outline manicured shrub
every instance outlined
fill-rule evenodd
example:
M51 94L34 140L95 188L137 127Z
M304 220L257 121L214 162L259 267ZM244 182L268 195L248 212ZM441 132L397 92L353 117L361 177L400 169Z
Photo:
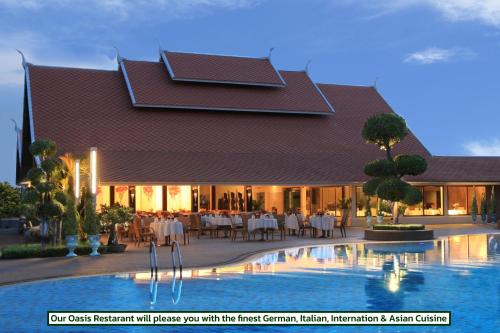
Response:
M28 244L24 245L19 245L9 246L1 249L1 258L4 259L35 258L40 257L63 257L68 253L68 249L64 245L58 246L51 246L44 248L39 244ZM79 255L89 255L92 251L91 247L87 244L79 244L75 250L75 253ZM98 250L101 253L107 253L107 245L101 245Z
M417 224L398 224L394 225L386 224L380 224L376 225L373 225L373 230L393 230L398 231L421 230L425 230L425 225Z

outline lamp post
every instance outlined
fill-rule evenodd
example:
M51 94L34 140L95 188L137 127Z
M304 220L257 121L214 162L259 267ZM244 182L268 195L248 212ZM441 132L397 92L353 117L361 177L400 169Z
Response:
M81 160L77 159L75 161L75 167L74 165L75 170L74 189L75 200L77 203L80 197L80 161Z
M97 149L96 147L92 147L91 149L90 147L90 186L92 198L94 206L94 208L96 204L97 184Z

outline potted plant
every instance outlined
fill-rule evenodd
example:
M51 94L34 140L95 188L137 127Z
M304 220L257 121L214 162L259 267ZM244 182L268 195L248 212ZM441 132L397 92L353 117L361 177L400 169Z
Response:
M365 204L365 211L366 221L367 227L370 227L372 222L371 205L371 198L369 197L367 197Z
M496 205L495 200L496 202L494 188L492 185L492 191L490 196L489 215L490 223L496 223Z
M127 244L119 244L116 235L116 225L125 223L130 221L133 217L131 209L120 205L121 204L115 204L111 206L102 205L102 210L99 216L101 223L104 227L108 228L109 232L110 232L108 240L108 252L121 252L125 251Z
M487 219L487 202L485 194L483 192L482 198L481 196L480 208L482 223L485 224Z
M72 198L68 198L66 201L66 210L63 217L63 226L66 242L66 246L70 252L65 256L70 257L75 257L77 256L74 252L78 244L78 225L79 215L76 209L75 204Z
M84 200L84 206L83 229L86 234L92 249L90 256L100 256L99 252L97 251L100 245L100 224L99 219L96 213L95 207L93 203L92 197L90 193L86 192Z
M478 207L476 195L475 188L473 190L471 208L471 214L472 222L475 223L476 223L478 211Z

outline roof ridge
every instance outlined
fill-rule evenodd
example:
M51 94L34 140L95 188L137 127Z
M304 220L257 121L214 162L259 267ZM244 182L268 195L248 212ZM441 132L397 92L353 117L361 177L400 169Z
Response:
M79 67L65 66L45 65L40 65L31 63L27 63L28 66L33 67L49 68L58 69L80 70L85 71L91 71L110 72L118 72L118 68L116 69L111 69L93 68Z
M268 56L259 57L255 57L238 55L222 54L210 53L196 52L176 51L162 49L161 52L166 53L176 53L194 55L208 56L221 57L243 58L245 59L264 60L266 60L270 62L270 60Z

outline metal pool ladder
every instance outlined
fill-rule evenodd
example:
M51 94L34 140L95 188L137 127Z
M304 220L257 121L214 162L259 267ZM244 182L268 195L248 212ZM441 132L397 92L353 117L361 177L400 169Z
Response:
M149 253L150 259L150 269L151 273L150 282L150 302L152 306L156 303L158 286L158 262L157 255L156 244L154 240L151 240L150 245ZM153 280L153 276L154 274L154 278Z
M183 279L183 265L181 253L179 244L177 241L173 241L171 245L171 253L173 273L172 284L172 289L171 287L172 295L172 300L173 304L177 304L179 302L181 295ZM177 271L176 264L176 255L178 260L179 266L179 278L178 287L176 288L177 284L177 280L176 275Z

